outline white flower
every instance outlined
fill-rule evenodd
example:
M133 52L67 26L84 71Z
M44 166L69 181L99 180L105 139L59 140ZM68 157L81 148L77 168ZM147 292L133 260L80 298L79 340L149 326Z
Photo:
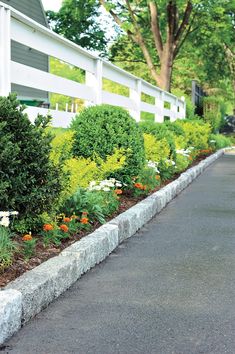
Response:
M91 186L91 188L95 186L96 185L96 181L91 181L89 185L90 188Z
M17 211L13 211L9 213L12 215L18 215L20 213Z
M116 182L115 186L116 184L116 187L122 187L122 183L118 182Z
M106 192L110 191L110 188L106 187L105 186L102 190Z
M6 216L2 217L2 218L0 222L0 225L6 227L8 227L10 223L9 217Z
M109 178L111 179L107 179L100 182L100 186L105 187L114 188L115 186L116 180L113 178Z
M154 169L154 170L156 173L160 173L157 166L158 164L158 162L155 162L150 160L148 161L147 162L147 166L150 168Z
M215 143L217 141L213 140L210 140L210 143Z
M0 217L9 217L10 216L10 212L8 211L0 211Z
M185 149L179 149L181 150L176 150L176 153L179 154L184 155L182 156L188 157L190 152L190 150L189 149L183 150Z
M101 186L97 185L99 186L94 186L92 190L100 191L101 190Z

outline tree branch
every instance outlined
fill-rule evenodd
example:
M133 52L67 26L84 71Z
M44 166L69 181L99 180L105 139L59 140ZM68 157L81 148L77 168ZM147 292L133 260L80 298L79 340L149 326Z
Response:
M168 32L169 36L173 39L173 37L175 33L176 27L175 29L176 21L176 16L177 8L176 4L174 0L169 0L167 7L168 25Z
M112 9L108 10L106 7L106 3L105 0L99 0L100 4L104 7L105 10L111 14L115 22L121 27L122 27L123 23L119 17L117 15Z
M161 58L163 49L163 45L161 33L158 18L158 13L156 4L152 1L150 1L149 4L151 19L151 28L154 40L155 46L158 52L160 58Z
M111 57L110 60L112 62L124 62L137 63L141 63L146 64L146 61L144 60L136 60L132 59L134 60L122 59L124 60L118 59L114 59L114 61Z
M136 32L135 34L129 30L127 31L126 32L129 37L130 38L137 44L140 46L148 67L152 76L156 81L157 82L159 82L159 74L158 76L150 54L143 37L141 33L141 31L135 18L135 16L128 0L125 0L127 5L127 9L130 15L133 22L133 26L134 26ZM117 24L122 28L124 24L121 20L113 10L107 10L105 0L99 0L101 5L111 14Z
M192 2L189 0L186 7L182 21L175 35L174 42L175 40L175 46L176 48L184 32L188 25L189 21L193 8Z
M184 43L188 36L192 33L198 29L199 29L199 26L198 26L193 29L192 28L191 30L192 26L189 26L187 31L186 32L184 36L178 44L174 51L173 58L174 59L175 59Z

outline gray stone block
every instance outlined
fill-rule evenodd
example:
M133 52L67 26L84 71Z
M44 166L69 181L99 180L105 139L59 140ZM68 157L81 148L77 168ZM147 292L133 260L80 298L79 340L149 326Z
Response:
M22 304L22 295L19 291L13 290L2 290L0 293L0 345L8 338L14 334L21 326Z
M22 323L26 322L38 313L57 297L67 289L78 279L81 274L80 266L74 257L61 257L57 256L50 259L32 270L25 273L7 286L6 289L13 289L21 292L23 296L22 299Z
M135 209L132 209L135 207L132 207L115 218L109 222L109 224L114 225L118 227L119 243L130 237L134 234L135 234L139 227L138 216Z
M73 244L60 253L60 257L67 257L71 256L75 257L78 263L80 264L81 274L85 272L99 263L103 260L118 246L119 242L119 231L117 226L107 223L99 228L95 231L81 240Z

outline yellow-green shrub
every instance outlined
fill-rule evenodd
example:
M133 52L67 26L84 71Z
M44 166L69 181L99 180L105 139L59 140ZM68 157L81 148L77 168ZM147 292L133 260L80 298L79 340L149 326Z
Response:
M69 158L65 163L65 168L66 170L69 174L69 185L67 189L67 193L70 197L73 193L75 193L79 186L80 187L84 187L84 188L88 186L90 181L93 180L97 173L97 166L95 162L90 160L91 159L79 158Z
M114 153L111 155L107 156L106 161L101 160L100 158L97 162L99 167L98 172L97 179L100 180L104 179L110 175L111 173L115 173L119 170L121 170L124 165L126 160L125 151L124 149L114 149ZM128 151L127 154L128 156Z
M95 161L85 157L75 158L72 155L72 148L74 131L70 130L67 130L63 132L60 131L54 138L52 142L52 150L50 156L51 160L57 165L63 161L64 171L69 175L69 180L64 189L61 195L61 204L67 198L74 194L79 187L86 188L92 180L101 180L107 177L111 174L123 168L126 159L124 149L114 149L114 154L107 156L106 161L103 161L101 157L96 157Z
M119 149L115 149L114 154L107 156L106 162L99 158L98 164L89 158L70 158L65 162L65 166L66 172L68 172L70 176L69 179L69 185L66 190L67 190L66 195L70 196L75 193L79 186L84 188L88 187L89 183L94 180L102 180L107 177L111 173L116 172L122 168L125 162L125 156L123 156L123 150Z
M208 148L209 137L211 132L211 128L209 124L203 122L197 121L191 121L183 120L176 123L183 127L183 129L185 134L186 146L188 147L192 146L193 147L197 150L206 149Z
M50 156L51 160L55 163L60 163L61 160L65 160L71 157L71 153L73 141L73 138L74 132L70 130L68 130L64 132L60 132L60 134L56 135L52 141L51 146L52 144L52 150Z
M185 149L187 148L187 142L184 136L181 136L183 135L178 136L174 134L174 139L176 150Z
M162 161L160 160L165 159L169 158L170 154L170 147L168 142L165 138L157 140L153 135L149 134L144 134L144 140L145 152L147 160L149 160L157 162Z
M176 154L176 165L175 172L181 172L187 168L190 162L189 158L188 157L181 154Z

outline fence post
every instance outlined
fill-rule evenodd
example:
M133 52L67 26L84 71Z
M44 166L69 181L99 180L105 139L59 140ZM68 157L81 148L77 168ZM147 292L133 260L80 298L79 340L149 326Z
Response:
M130 92L129 97L134 101L135 105L135 109L129 111L131 116L138 122L140 121L141 117L141 94L142 90L141 85L141 80L136 80L135 87L134 89L130 88Z
M181 115L181 119L185 119L186 115L186 103L184 95L183 97L182 95L181 99L183 102L183 106Z
M164 91L160 91L158 97L155 97L155 105L159 113L156 113L155 116L155 122L157 122L162 123L164 120Z
M10 26L10 9L0 6L0 96L8 96L11 91L10 66L11 64L11 49Z
M175 121L178 117L178 99L176 98L175 98L174 102L175 100L174 104L172 104L173 117L173 121Z
M102 60L98 59L97 58L94 62L94 73L93 73L86 71L86 85L90 86L93 90L95 95L94 99L91 103L95 105L101 104L102 102L102 80L103 74L102 76L103 68L103 64ZM86 105L89 105L90 103L91 102L86 102Z

